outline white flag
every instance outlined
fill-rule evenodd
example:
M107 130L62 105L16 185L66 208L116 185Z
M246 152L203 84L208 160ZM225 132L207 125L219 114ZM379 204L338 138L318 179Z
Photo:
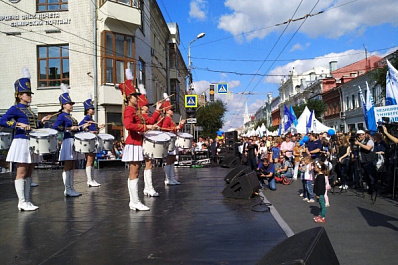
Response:
M388 69L386 77L386 106L391 105L397 105L398 99L398 72L391 63L387 60Z

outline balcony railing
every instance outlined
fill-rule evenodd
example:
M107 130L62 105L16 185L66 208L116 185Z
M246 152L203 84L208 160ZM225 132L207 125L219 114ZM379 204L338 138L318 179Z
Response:
M132 7L139 8L140 6L140 1L138 0L100 0L100 6L101 6L107 2L107 1L116 3L129 6Z

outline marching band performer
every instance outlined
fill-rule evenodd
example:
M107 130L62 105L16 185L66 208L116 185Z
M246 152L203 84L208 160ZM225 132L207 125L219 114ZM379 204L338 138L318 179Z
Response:
M139 84L139 90L141 94L139 97L138 102L139 108L141 109L141 113L144 119L146 124L150 124L151 125L155 124L161 113L160 108L161 104L159 103L156 104L156 110L150 118L149 115L149 104L148 100L146 96L146 90L143 84ZM159 195L154 188L152 182L152 175L153 159L145 157L144 183L145 184L144 189L144 195L154 197L158 197Z
M97 125L94 121L92 117L95 113L95 109L93 103L92 96L89 92L88 97L88 99L83 103L84 105L85 116L81 122L80 121L79 126L82 126L91 122L91 125L90 125L84 129L85 132L89 132L97 134L99 131L105 127L105 124L98 126ZM102 184L97 183L94 178L94 167L93 167L96 154L94 153L86 153L85 156L86 162L86 166L87 186L90 187L98 187Z
M8 128L16 129L15 134L6 159L7 162L15 162L17 166L16 178L15 181L15 189L19 200L18 205L18 210L33 211L40 208L32 204L30 200L31 184L32 180L31 175L34 168L34 164L40 162L41 156L30 151L29 134L29 130L42 127L42 124L50 119L49 115L42 118L41 123L38 121L38 117L32 112L29 106L32 99L32 95L30 79L30 74L28 68L24 67L23 70L23 77L17 80L14 84L16 102L14 106L10 107L0 120L0 126Z
M76 119L72 117L70 113L73 111L73 105L75 104L70 97L68 89L70 88L65 84L61 84L62 93L59 98L59 100L61 107L60 113L57 118L52 128L64 133L63 141L61 147L59 157L59 161L64 161L64 166L62 174L64 184L65 188L64 192L64 196L76 197L83 195L74 189L74 165L77 155L73 148L74 142L74 134L79 131L81 131L81 127L84 129L91 125L91 122L85 123L83 126L78 126L78 123Z
M178 127L172 119L174 107L170 103L170 99L166 93L164 93L165 100L162 104L162 110L164 110L166 114L164 118L162 123L161 130L169 132L172 132L176 134L179 130L183 128L185 120L180 121ZM169 152L166 161L166 166L164 166L165 176L165 185L180 185L181 183L175 179L174 162L176 161L176 157L177 151L176 150Z
M129 172L128 187L130 199L129 205L130 209L146 211L150 210L148 207L141 203L138 196L138 177L141 164L143 160L142 140L142 133L157 127L154 125L147 125L144 118L138 110L137 112L138 104L138 98L140 94L133 85L133 77L130 69L126 69L126 74L127 80L123 83L119 84L119 88L122 93L124 102L123 104L123 108L125 107L123 114L123 123L128 133L125 148L124 146L122 161L125 162L129 162Z

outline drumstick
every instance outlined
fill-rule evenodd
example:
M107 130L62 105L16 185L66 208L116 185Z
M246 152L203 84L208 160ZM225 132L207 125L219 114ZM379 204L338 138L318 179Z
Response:
M62 112L57 112L55 113L50 115L50 118L57 115L61 113Z
M154 104L151 106L157 106L155 105L159 102L160 103L172 97L174 94L173 94L169 95L169 96L158 101Z

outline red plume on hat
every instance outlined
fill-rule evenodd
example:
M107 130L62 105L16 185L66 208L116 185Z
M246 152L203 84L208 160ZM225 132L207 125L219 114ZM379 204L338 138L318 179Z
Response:
M141 107L149 105L149 102L146 96L146 89L145 89L143 84L139 84L139 86L138 84L139 90L141 94L139 97L138 102L139 107Z
M161 106L161 110L162 109L165 111L172 110L173 108L173 107L170 103L170 99L168 95L166 94L168 93L163 93L164 99L165 99L162 104Z
M119 89L120 89L123 96L123 97L127 97L128 95L133 94L140 95L139 91L137 91L133 84L133 76L130 69L126 69L125 74L126 72L126 81L120 84L119 85Z

